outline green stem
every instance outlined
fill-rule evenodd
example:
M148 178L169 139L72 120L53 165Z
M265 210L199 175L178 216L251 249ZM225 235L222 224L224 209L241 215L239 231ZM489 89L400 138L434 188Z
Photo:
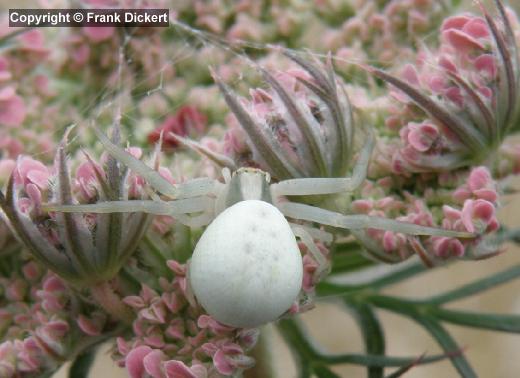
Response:
M130 308L122 301L120 296L115 293L109 281L104 281L90 288L91 293L96 302L109 314L115 318L129 324L133 323L134 315Z

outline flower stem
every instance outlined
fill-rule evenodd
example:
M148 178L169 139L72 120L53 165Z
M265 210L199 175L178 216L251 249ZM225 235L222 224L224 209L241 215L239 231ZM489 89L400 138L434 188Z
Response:
M104 281L91 287L91 293L96 302L109 314L115 318L129 324L131 324L134 318L131 309L127 305L123 303L119 295L115 293L109 281Z

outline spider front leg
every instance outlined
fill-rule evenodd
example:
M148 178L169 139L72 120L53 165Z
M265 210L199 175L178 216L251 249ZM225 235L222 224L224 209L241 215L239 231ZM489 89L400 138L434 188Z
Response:
M215 213L215 199L208 197L196 197L192 198L168 201L156 200L144 200L110 201L93 204L73 205L47 204L42 206L44 210L51 211L81 213L129 213L142 212L155 215L165 215L173 217L182 223L190 227L200 227L209 224L214 217ZM202 213L193 216L192 213Z
M112 142L102 131L95 127L93 127L94 132L107 151L111 156L125 165L135 173L141 176L153 188L162 194L172 199L190 198L212 194L216 191L215 187L218 182L209 178L197 178L181 184L173 184L160 175L157 171L146 165L145 163L128 153L123 149Z
M284 195L288 196L299 195L321 195L355 191L363 182L366 178L368 166L375 143L375 139L373 133L369 131L367 135L367 139L360 153L360 155L354 167L352 177L348 178L302 178L285 180L271 185L271 192L274 199Z
M386 218L364 215L346 215L316 207L299 203L285 202L281 202L276 205L282 213L287 217L319 223L325 225L352 230L360 230L370 228L401 233L412 235L418 235L439 236L461 238L471 238L477 236L471 233L424 226L404 222Z

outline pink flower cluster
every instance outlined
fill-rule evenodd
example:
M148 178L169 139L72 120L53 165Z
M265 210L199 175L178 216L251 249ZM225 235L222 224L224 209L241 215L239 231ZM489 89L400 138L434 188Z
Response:
M283 105L277 95L275 91L258 88L253 88L249 90L250 98L241 100L253 119L257 120L261 124L265 124L269 127L269 131L273 134L282 147L287 156L287 160L296 165L301 165L295 152L296 148L292 139L301 139L300 132L295 124L287 121L284 117ZM302 84L298 82L297 77L307 80L311 80L310 76L303 70L294 68L278 73L275 77L296 102L305 103L311 110L314 109L318 113L317 105L309 97L308 92ZM244 130L238 127L235 119L230 119L231 126L224 136L224 150L233 158L238 161L244 161L245 157L249 156L254 148L254 141L247 140ZM257 160L259 156L255 156Z
M0 348L0 376L5 377L31 376L35 377L48 371L54 370L72 353L72 349L77 341L87 335L82 335L73 318L75 314L69 311L73 293L60 278L53 273L47 271L31 260L25 263L22 268L20 274L14 273L9 277L0 277L1 292L0 299L0 330L4 336Z
M174 274L174 278L170 280L164 277L159 278L160 293L143 284L140 295L124 297L124 302L136 312L136 318L132 327L134 335L129 341L119 337L117 342L120 365L125 366L132 378L197 378L234 375L254 365L254 360L246 354L255 344L258 336L258 329L238 329L221 324L206 314L196 303L187 283L185 266L171 259L167 264Z
M25 118L26 109L25 108L25 104L23 100L16 92L16 86L9 80L13 77L9 69L9 61L4 57L0 57L0 85L2 85L0 88L0 123L8 127L15 127L21 125Z
M508 104L506 97L514 95L502 82L517 80L516 76L505 78L503 71L508 68L500 68L502 54L517 54L513 40L507 39L508 31L501 31L495 22L469 13L445 19L440 29L440 45L437 50L423 50L416 57L416 63L404 65L400 76L409 90L398 84L390 93L398 101L390 110L391 115L385 123L393 130L399 130L401 147L393 152L393 172L406 175L411 172L442 171L463 166L470 161L482 161L485 157L487 148L494 145L507 134L517 104ZM518 56L508 55L506 65L518 60ZM511 12L507 16L512 19L516 16ZM411 92L417 90L417 96Z
M379 245L380 252L377 257L383 260L404 260L414 253L419 255L428 266L452 258L468 257L483 258L489 256L471 256L471 250L480 242L482 237L497 230L499 225L496 215L497 202L498 198L496 184L487 168L483 167L475 167L468 174L459 178L460 186L443 194L452 198L454 202L452 206L446 204L442 206L442 216L436 215L439 211L432 212L434 207L427 203L429 195L424 198L418 198L408 193L401 199L393 195L384 195L385 191L378 190L369 182L364 189L363 196L372 199L362 199L353 201L352 208L354 212L377 216L393 218L402 221L419 225L473 233L478 234L478 238L463 239L435 236L418 238L394 232L371 229L367 231L368 236ZM462 207L456 207L458 203Z
M409 43L411 38L428 32L439 22L444 12L443 5L433 0L393 0L384 3L380 8L374 1L364 1L358 2L360 7L355 16L346 20L341 29L342 38L348 47L342 47L338 50L338 54L356 57L363 56L368 52L371 58L376 58L380 63L387 65L397 59L405 59L414 55L413 43Z

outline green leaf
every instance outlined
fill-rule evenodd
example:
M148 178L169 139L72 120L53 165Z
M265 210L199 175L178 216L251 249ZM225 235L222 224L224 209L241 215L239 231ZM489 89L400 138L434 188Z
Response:
M447 322L464 326L491 330L512 333L520 333L520 316L516 315L508 315L485 313L479 313L462 311L448 310L440 308L431 311L432 315L439 319Z
M422 263L417 263L403 268L387 274L380 278L374 280L365 285L377 289L398 283L428 270Z
M89 349L78 356L76 358L72 364L69 371L68 376L70 378L88 378L90 369L95 359L96 351L96 347Z
M358 243L351 243L355 245L345 244L341 244L334 247L334 251L331 253L332 259L331 266L332 268L331 275L345 273L358 270L365 267L375 265L375 262L365 257L360 253L361 249ZM353 251L348 249L353 248Z
M459 373L462 378L469 378L478 377L474 371L465 357L462 353L453 354L456 352L461 351L461 349L450 335L435 319L424 316L417 316L413 318L428 331L441 347L450 357L452 363Z
M385 342L384 333L380 323L374 311L367 304L355 303L345 300L346 304L354 316L362 333L367 354L378 355L385 355ZM384 373L383 367L369 366L367 369L368 378L376 378L383 377Z
M421 360L423 356L421 356L415 361L408 365L402 367L398 369L392 373L385 377L386 378L398 378L402 376L407 373L410 369L417 365Z
M327 355L322 353L315 348L305 334L300 321L292 319L283 319L278 322L278 328L294 355L296 359L297 364L300 368L300 376L304 372L308 372L309 364L316 366L322 365L351 364L364 366L385 367L399 367L406 366L417 361L418 357L392 357L376 355L356 354ZM420 364L433 363L448 357L444 355L436 355L425 357L420 360Z
M418 361L418 357L397 357L362 354L342 354L340 355L320 355L318 361L331 365L344 364L350 364L370 367L400 367L409 365ZM425 357L420 360L419 364L427 364L441 361L449 357L444 354L440 355L434 355Z
M321 365L317 366L313 369L315 374L318 378L340 378L340 376L335 373L325 366Z
M520 277L520 265L516 265L508 269L489 276L448 292L428 299L423 301L432 304L441 304L465 298L469 296L473 295Z

